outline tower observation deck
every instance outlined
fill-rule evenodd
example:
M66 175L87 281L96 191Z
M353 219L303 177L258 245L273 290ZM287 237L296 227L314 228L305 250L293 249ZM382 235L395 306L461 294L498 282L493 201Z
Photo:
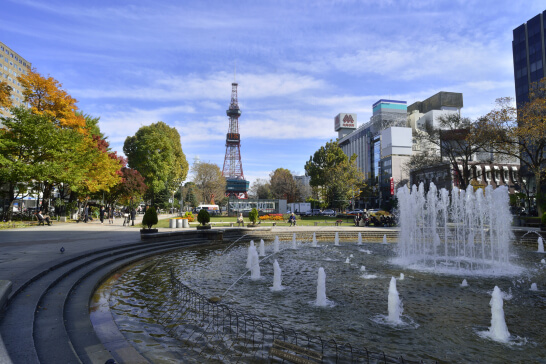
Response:
M237 88L238 84L234 82L232 86L231 101L228 109L226 113L229 118L229 126L226 138L226 151L222 173L227 182L225 195L229 197L234 196L238 198L248 198L249 181L245 180L242 165L240 151L240 137L238 123L238 119L241 114L238 104L237 93Z

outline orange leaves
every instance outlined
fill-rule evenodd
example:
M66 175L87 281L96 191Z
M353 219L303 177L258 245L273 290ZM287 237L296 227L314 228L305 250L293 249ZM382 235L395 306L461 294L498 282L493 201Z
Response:
M0 81L0 107L10 108L12 105L12 100L10 96L11 95L12 87L7 84L9 83L2 81Z
M62 90L62 84L53 78L49 77L45 78L34 70L25 75L21 75L17 78L24 88L23 95L30 106L33 113L40 115L46 115L52 117L59 127L75 129L85 134L85 118L81 115L76 114L77 108L76 104L77 100L71 97L66 91Z

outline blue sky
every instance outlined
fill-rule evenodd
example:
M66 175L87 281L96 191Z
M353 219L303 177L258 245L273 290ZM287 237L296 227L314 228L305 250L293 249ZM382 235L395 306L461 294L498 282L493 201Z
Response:
M339 112L357 113L359 125L370 120L373 103L382 98L404 100L410 104L424 99L440 91L462 92L464 99L463 115L473 118L488 113L497 97L514 96L512 55L511 50L512 30L546 8L544 1L437 1L433 0L411 1L200 1L134 0L128 1L2 0L0 20L0 40L26 58L43 75L50 75L60 81L85 113L100 117L100 129L108 136L113 149L121 152L125 138L135 133L140 126L163 121L179 130L183 149L190 165L195 158L223 166L228 119L226 115L236 64L239 89L241 148L244 173L247 179L266 178L272 170L282 167L303 175L305 162L319 147L335 137L334 118Z

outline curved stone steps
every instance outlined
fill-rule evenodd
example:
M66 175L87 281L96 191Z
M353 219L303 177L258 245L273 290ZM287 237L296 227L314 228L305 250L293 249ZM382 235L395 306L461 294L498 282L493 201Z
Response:
M89 349L87 337L99 348L93 352L104 352L96 359L106 361L110 356L96 337L89 319L89 301L96 286L107 275L125 265L152 255L176 249L202 240L181 242L153 242L131 244L87 253L56 263L51 267L38 272L22 284L11 297L2 321L0 323L0 332L13 363L69 363L92 362L87 360L81 360L78 356L86 353ZM72 344L72 340L80 344L75 346L83 349L77 351ZM77 287L85 287L85 289L74 289Z

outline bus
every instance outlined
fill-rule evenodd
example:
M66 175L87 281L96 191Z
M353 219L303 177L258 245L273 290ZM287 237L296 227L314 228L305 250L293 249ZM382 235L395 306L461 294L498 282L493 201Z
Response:
M218 215L220 214L220 209L218 205L202 204L196 208L196 213L200 213L198 212L202 209L206 209L211 216Z

